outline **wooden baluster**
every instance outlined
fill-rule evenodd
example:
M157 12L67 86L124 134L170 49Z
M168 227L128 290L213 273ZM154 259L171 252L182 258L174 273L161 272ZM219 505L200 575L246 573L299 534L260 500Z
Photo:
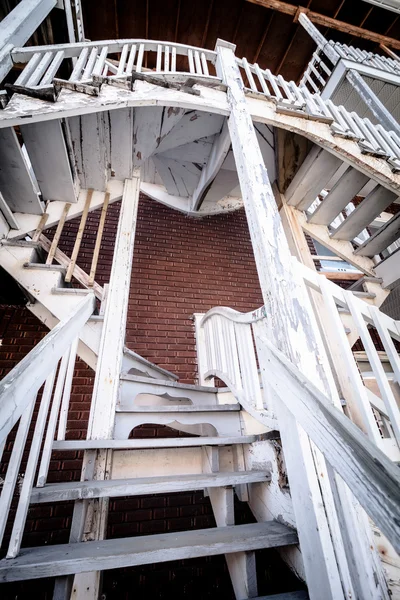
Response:
M77 61L74 67L71 75L69 79L69 81L74 82L76 82L80 80L82 72L83 69L86 64L89 52L89 47L84 47L81 52Z
M89 287L93 286L94 284L95 277L98 260L101 244L107 211L110 197L110 193L107 192L105 195L97 233L95 245L89 278Z
M173 46L171 52L171 72L176 72L176 48L177 47Z
M3 484L0 499L0 546L2 541L8 518L9 510L14 493L15 486L18 478L20 466L26 443L36 399L36 394L35 396L24 411L20 419L16 436L14 441L13 448L8 466L6 475Z
M57 440L64 440L66 431L70 398L76 359L76 355L78 346L79 338L76 338L71 345L68 360L67 370L64 385L64 389L61 404L57 436Z
M30 59L28 64L25 67L17 79L16 78L15 85L24 86L36 69L42 59L43 53L35 53Z
M134 64L136 53L136 44L132 44L127 65L126 71L129 76L133 71Z
M71 348L69 348L62 358L57 378L57 381L50 413L45 440L42 453L37 482L37 487L43 487L46 483L51 456L54 438L63 390L69 358Z
M169 46L165 46L164 55L164 69L167 74L170 70L170 58L169 54L170 50Z
M87 195L85 204L80 223L72 254L71 259L65 278L65 282L70 282L72 278L76 262L78 256L83 235L90 206L93 193L93 189L88 189Z
M40 81L44 75L53 59L53 52L45 52L40 61L38 65L26 83L26 87L33 87L39 84Z
M98 49L97 47L93 47L91 50L90 55L82 75L82 80L86 80L91 79L93 70L96 62L97 61Z
M108 52L108 46L103 46L100 55L97 59L96 63L93 69L92 74L94 76L101 76L103 71Z
M202 52L201 55L201 61L203 72L203 74L208 76L209 75L209 71L207 63L207 60L204 52Z
M196 72L198 75L202 75L202 71L201 64L200 55L198 51L194 51L194 56L195 62Z
M20 548L28 510L30 501L30 497L34 479L44 432L53 389L56 371L55 368L47 378L45 384L37 418L33 437L24 478L20 494L19 501L7 554L7 558L14 558L18 555Z
M157 73L161 71L162 61L162 45L158 43L157 50L156 69Z
M60 219L53 239L51 245L46 261L46 265L51 265L53 261L57 248L60 237L62 233L66 218L70 209L71 205L70 203L66 203L64 207L63 212Z
M126 61L128 54L129 46L128 44L124 44L118 66L117 72L117 76L121 76L124 74Z
M52 84L53 79L56 75L59 68L64 58L65 51L60 49L55 55L52 62L49 67L41 82L40 86L47 86Z
M142 70L142 66L144 51L144 44L140 44L138 54L136 69L136 72L140 73Z
M254 91L258 91L251 71L250 67L246 58L242 58L242 64L245 71L246 75L250 88Z
M190 73L194 74L195 73L195 69L193 57L193 51L190 49L188 49L188 53L189 69Z
M381 362L363 317L357 306L356 299L351 292L345 292L346 299L348 306L361 339L376 379L384 403L398 444L400 446L400 417L398 407Z

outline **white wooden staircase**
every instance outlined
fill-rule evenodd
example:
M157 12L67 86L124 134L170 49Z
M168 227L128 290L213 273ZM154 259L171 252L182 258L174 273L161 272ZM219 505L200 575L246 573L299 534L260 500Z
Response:
M68 400L64 394L61 406L60 381L65 375L62 365L50 414L36 487L29 489L25 514L30 503L77 501L78 505L95 499L196 490L207 490L214 512L217 528L134 538L76 543L45 548L20 548L14 528L7 558L0 562L0 578L2 582L51 576L63 576L81 573L94 568L108 569L217 554L226 554L236 598L254 598L258 594L254 551L263 548L281 548L296 544L298 540L295 530L276 520L236 526L233 503L234 489L242 500L248 499L248 489L257 484L259 492L270 485L271 473L266 461L263 467L246 469L243 448L262 443L266 437L259 433L245 433L249 426L243 419L240 405L227 389L186 385L163 379L152 379L122 373L118 404L114 421L114 434L109 440L91 439L84 441L64 440L65 422L62 416L68 409ZM92 480L88 475L80 482L46 484L48 464L52 450L99 452L109 449L112 453L109 475L105 480ZM166 424L178 430L197 433L198 437L181 437L161 439L129 439L130 431L144 423ZM33 369L40 358L41 347L33 350L29 368ZM52 441L58 418L60 422L58 440ZM33 485L33 478L26 477L24 486ZM284 598L302 598L307 596L287 594ZM59 579L58 586L65 586L65 579ZM73 522L72 531L80 528ZM19 512L24 494L21 492ZM74 521L80 517L76 509ZM6 388L9 377L2 383Z
M54 598L96 598L100 594L100 570L216 554L225 554L237 600L258 597L254 550L274 547L307 585L311 600L389 600L387 585L364 510L397 552L399 550L399 476L390 458L397 460L400 440L399 409L367 330L376 326L398 382L400 366L394 342L400 340L399 324L363 300L380 304L384 295L379 276L382 254L399 236L397 215L370 237L359 237L399 197L400 143L396 136L322 100L320 96L235 57L233 45L219 40L215 52L174 44L137 40L116 40L49 47L13 49L12 60L26 64L0 112L0 164L1 234L0 263L37 302L29 308L51 327L49 335L0 383L0 444L4 443L14 424L20 423L0 502L0 534L4 529L39 388L44 388L7 555L0 563L0 581L57 576ZM246 316L219 307L196 319L200 386L181 385L174 376L124 349L125 333L139 192L197 218L245 206L265 307ZM217 527L211 529L105 541L109 497L205 489L210 499ZM346 292L292 260L270 183L278 179L282 203L299 227L366 275L362 291ZM108 294L75 266L88 212L123 198ZM69 544L44 548L20 548L29 503L75 501ZM96 370L87 441L64 439L76 350ZM52 449L85 450L81 482L46 484ZM339 312L347 311L368 355L382 397L367 393L354 359ZM45 228L56 225L60 236L64 220L82 215L80 231L70 260L42 237ZM306 138L314 145L290 164L289 173L276 172L275 154L281 167L286 158L277 140L281 131ZM128 439L133 428L145 423L164 424L197 437L156 440ZM257 523L234 525L233 489L241 500L248 502ZM60 64L75 59L69 80L56 78ZM156 67L152 73L142 71L144 56L156 52ZM364 188L366 198L345 216L341 213ZM212 377L220 377L229 389L213 388ZM52 260L40 260L37 243L46 249ZM103 299L102 315L96 315L95 297ZM69 287L72 275L84 288ZM119 52L118 65L108 56ZM282 598L305 597L296 593Z

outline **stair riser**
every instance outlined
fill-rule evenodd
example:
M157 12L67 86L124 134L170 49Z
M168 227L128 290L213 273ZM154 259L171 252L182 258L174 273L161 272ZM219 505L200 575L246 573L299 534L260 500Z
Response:
M137 405L170 405L174 404L199 405L204 406L217 404L217 398L215 393L191 390L177 389L170 386L160 384L137 382L122 380L120 390L120 404L121 408L128 408Z
M164 371L160 372L158 369L154 368L149 364L143 363L136 359L130 354L124 353L123 357L122 366L122 371L133 375L137 375L143 377L158 379L162 378L167 379L175 380L176 379L171 377Z
M186 425L200 425L208 424L212 426L208 431L194 430L189 432L201 435L237 436L242 434L239 412L213 412L185 413L177 411L178 412L160 413L116 413L114 432L113 438L118 439L128 439L130 433L134 428L147 423L172 426L179 431L179 424L183 424L183 431L187 431Z
M204 473L205 463L204 452L203 448L191 447L193 448L172 448L139 450L117 451L113 451L113 458L110 479L127 479L141 477L152 477L173 476L178 478L182 475L200 475ZM219 458L219 470L222 472L228 472L234 470L234 456L232 447L226 446L217 449Z

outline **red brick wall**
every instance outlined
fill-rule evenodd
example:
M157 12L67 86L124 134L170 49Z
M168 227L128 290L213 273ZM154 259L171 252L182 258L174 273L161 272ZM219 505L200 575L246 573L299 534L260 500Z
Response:
M226 305L241 311L248 311L263 304L245 217L243 211L200 220L194 220L143 197L139 206L126 339L128 346L152 361L178 374L182 382L194 382L196 375L196 356L192 316L194 312L204 312L215 305ZM155 598L180 597L186 592L193 598L213 598L217 592L227 599L233 596L223 557L214 558L160 565L156 568L149 566L104 574L104 587L108 598L129 598L133 592ZM111 501L108 537L145 534L211 526L215 525L208 499L197 493L121 499ZM0 331L3 341L0 347L0 364L2 376L17 363L46 333L46 328L24 308L4 307L1 311ZM24 545L67 542L72 512L72 503L30 507ZM93 373L82 361L78 360L73 383L67 438L85 438L94 378ZM102 285L109 280L119 212L119 202L109 207L96 279ZM50 466L49 481L75 480L80 478L81 456L77 453L54 452ZM35 583L3 586L4 598L29 598L51 598L52 582L39 581ZM97 211L90 214L78 261L85 271L89 273L99 215ZM59 247L70 256L79 223L78 219L66 224ZM147 428L147 433L142 429L137 435L172 435L168 429ZM242 508L239 517L245 520L251 518ZM6 460L11 448L10 441L6 454Z

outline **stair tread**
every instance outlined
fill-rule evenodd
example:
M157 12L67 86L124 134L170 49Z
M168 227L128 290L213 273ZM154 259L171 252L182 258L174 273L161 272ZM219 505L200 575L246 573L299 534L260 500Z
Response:
M291 545L298 543L296 531L276 521L267 522L189 531L97 541L21 549L19 556L13 559L4 559L0 561L0 582L53 577L96 570L102 570L192 558Z
M52 294L58 294L63 295L61 294L72 295L70 294L77 295L85 295L93 293L93 289L92 288L88 289L86 288L60 287L56 287L52 288Z
M197 446L213 446L237 444L247 444L264 440L263 435L249 435L245 436L197 437L157 438L132 439L120 440L67 440L55 441L53 444L53 450L77 450L100 449L110 448L115 449L135 449L158 448L190 447Z
M209 405L181 405L175 404L170 406L156 406L138 405L130 407L125 407L120 405L116 407L116 412L119 413L125 412L126 413L159 413L182 412L231 412L240 410L240 404L231 404Z
M171 372L155 364L141 356L126 346L124 346L124 354L131 357L134 360L136 360L142 364L156 370L161 374L165 375L169 378L174 380L178 380L178 376Z
M32 489L31 500L33 504L45 502L64 501L93 498L131 496L150 494L160 494L203 489L209 487L218 487L268 481L270 477L269 471L236 471L232 472L219 472L207 474L170 475L166 476L143 477L128 479L119 479L70 482L64 482L53 484L48 484L42 487Z
M151 379L139 376L122 373L120 377L120 381L128 381L147 384L163 386L170 387L182 390L199 391L197 392L215 393L228 390L226 388L220 388L196 385L191 384L179 383L175 381L168 381L160 379Z
M64 266L56 264L52 264L38 263L28 262L24 264L24 268L32 269L47 270L51 270L58 271L64 273L66 272L66 268Z

